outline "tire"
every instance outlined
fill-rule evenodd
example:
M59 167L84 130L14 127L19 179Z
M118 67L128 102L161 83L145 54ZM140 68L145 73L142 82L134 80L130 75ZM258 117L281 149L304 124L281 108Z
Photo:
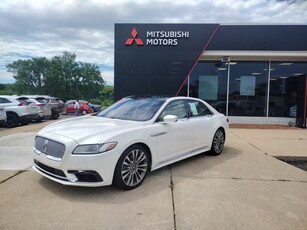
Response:
M60 115L58 114L54 115L53 114L50 118L50 120L54 120L58 119Z
M120 188L124 190L130 190L135 188L141 185L145 178L147 174L149 167L149 156L147 150L143 146L139 145L133 145L124 151L117 163L115 170L114 177L114 184Z
M220 127L215 133L213 138L212 145L210 152L210 154L215 156L220 155L223 150L225 141L225 134L224 132Z
M82 115L86 115L87 113L87 111L86 110L82 110L81 114L82 112Z
M19 122L19 119L17 115L16 114L8 113L7 116L6 127L11 128L18 126Z
M40 117L40 118L35 119L36 122L40 122L45 118Z
M19 122L22 124L20 125L24 125L22 126L27 125L29 124L29 121L27 120Z

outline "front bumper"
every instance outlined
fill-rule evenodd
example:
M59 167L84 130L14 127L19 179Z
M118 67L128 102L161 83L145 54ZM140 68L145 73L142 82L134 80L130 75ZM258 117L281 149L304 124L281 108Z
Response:
M102 186L111 185L113 181L113 176L117 161L119 156L114 150L100 154L92 155L77 155L71 154L76 145L75 146L66 148L64 155L62 159L53 159L41 152L34 149L33 158L34 156L34 163L32 168L37 172L46 177L61 184L66 185L76 186L91 187L97 187Z
M26 114L28 115L20 116L19 118L21 123L22 122L29 122L33 120L35 120L39 118L39 114Z

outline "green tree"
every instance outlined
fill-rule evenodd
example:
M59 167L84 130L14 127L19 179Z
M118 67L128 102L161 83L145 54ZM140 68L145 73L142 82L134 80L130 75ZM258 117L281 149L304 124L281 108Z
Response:
M105 83L101 76L100 77L101 74L98 66L96 65L91 64L87 63L79 63L78 80L77 78L75 84L79 84L75 86L77 87L79 91L79 95L83 98L87 100L91 99L92 98L97 98L101 89L101 88L105 86Z
M49 68L50 64L49 60L44 57L40 58L34 58L27 60L19 60L7 65L7 70L12 73L16 81L16 90L18 94L41 94L44 90L44 80L46 77L46 73Z
M75 87L76 82L76 78L78 78L78 65L75 60L77 55L67 52L63 52L63 55L59 56L56 56L51 59L51 65L48 71L48 76L46 80L46 94L52 95L60 97L64 99L75 99L79 94L79 90Z
M99 98L102 102L102 106L107 106L111 105L114 101L114 86L106 86L99 92L100 96Z
M34 58L27 60L19 60L7 65L8 72L11 72L16 80L16 90L18 94L38 94L55 96L60 97L63 99L83 99L88 100L92 98L97 98L101 89L105 84L97 65L80 62L76 62L76 54L64 51L62 55L56 56L50 59L44 57L40 58Z
M16 89L16 85L14 84L0 84L0 95L13 95L17 94Z

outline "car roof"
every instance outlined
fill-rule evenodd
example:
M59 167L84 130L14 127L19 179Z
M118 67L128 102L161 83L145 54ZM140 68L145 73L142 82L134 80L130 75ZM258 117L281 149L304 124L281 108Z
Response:
M170 98L170 96L156 95L130 95L132 96L123 97L126 98L134 98L143 99L141 98L145 99L149 98L158 99L166 99Z
M156 95L131 95L133 96L129 96L122 98L125 99L131 98L134 99L145 99L149 98L156 99L171 100L182 99L188 99L202 101L202 99L192 97L182 96L172 96Z

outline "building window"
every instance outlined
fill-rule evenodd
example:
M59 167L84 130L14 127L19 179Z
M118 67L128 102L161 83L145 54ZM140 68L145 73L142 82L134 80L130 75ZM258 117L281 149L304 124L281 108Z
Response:
M227 71L228 69L226 64L219 61L213 61L211 62L200 62L197 64L190 77L189 96L199 98L204 100L210 104L216 109L220 112L225 114L226 112L227 85Z
M299 79L307 75L307 62L284 62L254 61L231 61L229 67L229 88L228 111L228 116L279 117L296 117L297 113L297 103L298 97L304 96L305 92L300 92L299 83ZM220 61L202 61L197 64L190 77L181 91L179 95L187 95L205 100L221 113L226 114L227 87L228 69L228 63L224 63ZM187 92L189 89L189 95Z
M267 100L268 76L268 62L230 62L229 90L229 99L228 116L266 116Z
M306 76L307 72L307 62L272 62L270 70L270 87L269 110L269 117L296 117L297 107L297 98L299 94L298 90L299 86L299 78Z

